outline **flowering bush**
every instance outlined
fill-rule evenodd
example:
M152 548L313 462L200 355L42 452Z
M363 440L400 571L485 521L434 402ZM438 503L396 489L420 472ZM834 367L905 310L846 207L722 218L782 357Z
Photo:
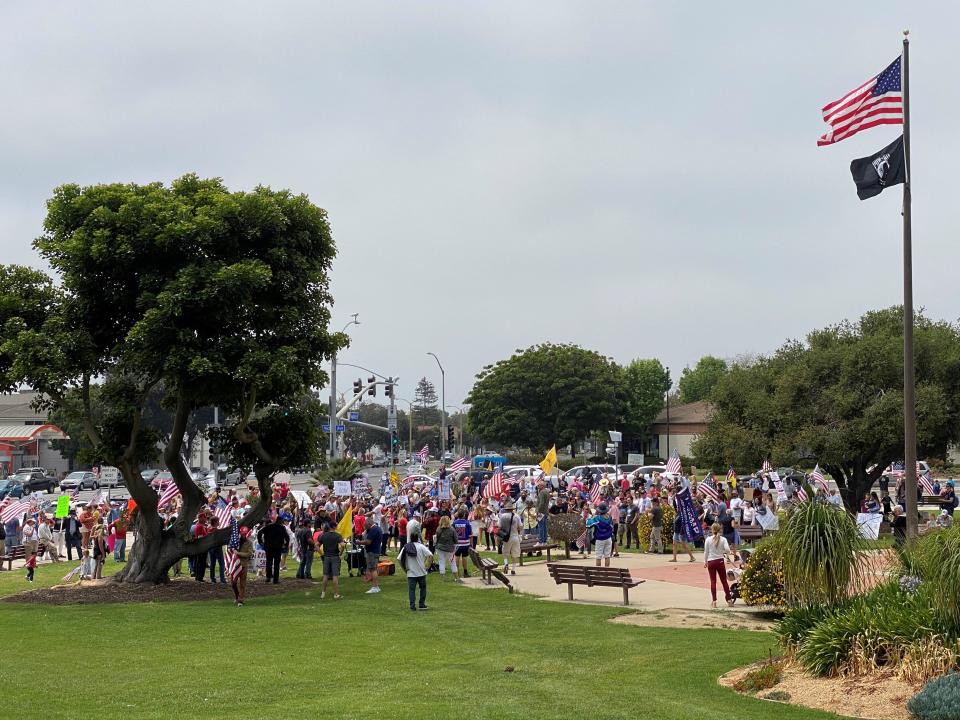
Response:
M663 512L663 525L661 535L664 549L669 550L671 546L674 518L675 520L675 509L668 503L664 502L660 504ZM647 514L643 512L638 523L638 532L640 543L640 548L644 551L649 551L649 540L652 527L651 522L651 517Z
M747 605L753 605L783 607L787 604L784 587L784 575L782 562L775 543L770 541L761 543L752 554L741 578L740 593Z

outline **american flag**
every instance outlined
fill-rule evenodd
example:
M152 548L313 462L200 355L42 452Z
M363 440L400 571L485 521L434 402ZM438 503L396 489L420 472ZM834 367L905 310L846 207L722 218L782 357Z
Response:
M576 539L575 543L581 550L586 547L587 541L587 536L588 530L585 528L582 534Z
M88 502L88 504L97 507L104 504L104 496L102 490L99 490Z
M804 502L808 500L807 494L801 485L796 494L799 501Z
M171 481L165 488L160 496L158 503L158 508L162 508L173 500L180 492L179 488L176 483Z
M224 528L230 525L232 520L231 509L230 505L225 502L223 498L219 498L215 506L211 506L213 516L217 518L218 522L218 528Z
M506 486L502 473L496 472L489 480L483 490L483 497L490 499L493 498L498 498L505 492Z
M833 144L866 129L885 124L903 125L903 105L901 87L901 57L898 58L879 74L837 100L824 106L822 110L824 120L832 129L817 140L818 146Z
M594 484L590 491L589 498L590 496L590 501L593 505L597 505L601 500L601 490L599 482Z
M466 468L470 466L470 461L468 457L465 456L456 460L449 466L448 471L451 472L456 472Z
M708 478L706 478L699 483L697 489L703 494L713 500L718 500L720 496L713 484Z
M817 464L810 476L810 480L816 488L821 489L826 493L827 493L829 489L824 476L821 471L818 464Z
M737 477L735 472L732 467L728 469L726 476L727 481L732 487L736 487L737 481Z
M0 507L0 520L5 523L9 522L20 515L29 511L30 507L30 503L24 500L14 500L8 497Z
M426 463L429 458L429 445L425 445L417 454L420 459L420 463Z
M924 494L929 495L935 495L934 489L928 475L918 475L918 486L922 488Z
M682 467L678 450L674 449L673 453L666 464L666 472L670 473L681 474Z
M772 466L769 461L770 460L765 459L762 464L761 471L762 472L769 472L773 470Z
M235 520L230 521L231 532L225 555L225 571L231 582L235 582L239 576L242 570L242 562L236 552L240 545L239 527Z

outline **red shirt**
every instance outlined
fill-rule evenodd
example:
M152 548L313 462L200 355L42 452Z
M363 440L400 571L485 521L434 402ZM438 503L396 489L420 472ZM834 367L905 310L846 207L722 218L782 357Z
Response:
M354 534L360 535L364 533L365 529L365 517L363 514L359 514L353 517L353 528Z
M408 520L406 516L401 516L398 523L398 532L400 537L406 539Z

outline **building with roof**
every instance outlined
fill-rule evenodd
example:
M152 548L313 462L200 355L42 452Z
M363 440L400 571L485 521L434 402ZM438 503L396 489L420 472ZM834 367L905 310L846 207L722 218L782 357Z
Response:
M0 395L0 474L7 475L22 467L38 466L45 468L51 476L70 471L69 463L59 452L50 447L50 441L67 439L67 435L58 427L47 422L47 412L35 410L32 405L38 394L30 389L16 393Z
M704 400L665 408L652 423L655 451L661 457L666 459L675 449L683 456L692 457L691 444L696 437L706 431L712 410L710 404Z

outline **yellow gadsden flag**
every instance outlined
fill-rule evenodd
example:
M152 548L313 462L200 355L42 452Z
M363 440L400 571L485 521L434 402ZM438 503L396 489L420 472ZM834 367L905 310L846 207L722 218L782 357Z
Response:
M399 489L400 483L400 479L398 474L394 469L390 474L389 479L390 483L395 490Z
M539 464L545 475L549 475L551 473L557 462L557 456L555 444L547 453L543 461Z
M352 520L352 507L346 510L346 512L342 518L338 523L335 530L344 540L348 540L353 537Z

